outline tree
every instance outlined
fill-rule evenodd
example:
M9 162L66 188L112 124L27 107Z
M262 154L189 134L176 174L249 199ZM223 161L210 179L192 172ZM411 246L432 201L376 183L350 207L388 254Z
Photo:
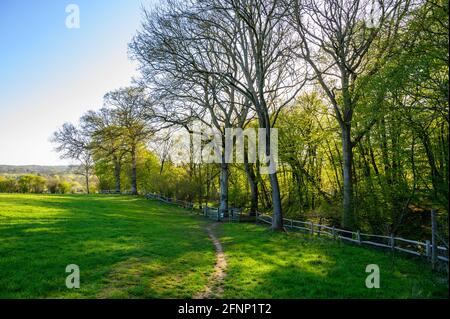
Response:
M37 175L27 174L19 177L18 182L18 187L20 192L25 193L43 193L45 189L45 185L47 180L43 177Z
M16 178L0 176L0 192L10 193L14 193L18 191L18 187Z
M123 160L127 150L125 135L126 133L123 127L121 127L115 111L104 107L97 111L89 111L83 115L80 121L83 129L91 138L91 147L94 157L98 159L106 159L107 161L111 161L114 167L115 187L116 193L121 193L121 173Z
M110 92L105 95L105 104L112 108L112 113L117 122L117 125L120 129L120 134L126 149L130 155L132 164L131 173L131 193L135 195L138 194L137 183L137 169L136 171L138 148L140 145L145 144L154 133L154 129L145 120L146 114L148 114L148 108L151 107L143 89L136 87L127 87Z
M334 111L335 117L341 129L343 168L343 204L342 227L351 229L355 226L355 222L353 202L353 148L375 123L375 120L369 123L356 134L352 134L352 121L355 110L363 91L364 82L359 79L364 75L368 78L377 73L389 54L398 37L398 28L404 20L409 8L409 1L391 0L374 1L360 0L353 1L329 0L324 1L304 0L291 0L286 3L290 11L289 20L295 31L300 45L296 46L296 55L309 63L319 84L325 93Z
M271 130L274 126L281 110L292 101L306 82L305 72L302 61L291 54L293 44L290 37L291 30L284 20L286 9L281 5L281 1L267 1L263 0L253 1L220 1L210 0L204 9L213 11L215 19L207 22L214 24L220 31L217 37L227 47L232 63L236 65L239 71L237 74L227 73L222 75L227 82L250 101L257 115L259 127L264 128L266 157L271 166L274 161L271 145ZM276 170L268 173L272 192L272 202L273 210L272 229L279 230L283 228L283 219L279 184ZM229 29L221 26L233 26Z
M53 134L51 141L57 145L55 149L58 153L61 153L61 158L66 159L73 159L79 161L79 174L85 177L86 191L89 195L90 192L89 179L92 174L93 164L93 160L91 148L91 141L90 136L70 123L64 123L61 129L60 129Z
M193 121L198 121L203 125L217 131L220 136L220 142L216 146L220 151L220 160L217 161L221 166L220 181L220 211L224 213L228 212L228 192L229 162L225 155L226 131L231 128L243 127L249 115L249 104L241 102L243 97L238 94L234 87L223 81L222 75L228 73L237 73L236 66L231 63L231 58L214 36L213 30L205 24L198 22L202 19L212 18L211 13L201 13L195 5L188 6L173 2L169 2L168 7L163 11L146 12L146 19L143 25L144 30L137 35L130 46L135 56L141 63L146 86L151 86L158 94L158 100L161 107L156 116L170 123L185 127L190 134L195 133L191 125Z
M271 165L275 162L271 149L271 131L276 121L277 115L284 106L291 102L304 83L300 80L303 74L302 63L290 54L291 46L288 26L283 21L284 10L279 1L193 1L186 2L168 2L166 11L152 16L147 14L142 32L132 42L131 49L143 65L144 79L150 80L157 91L162 86L179 98L187 97L190 102L199 106L200 111L186 112L186 119L194 114L197 119L211 124L217 129L222 130L239 125L243 126L247 120L245 111L250 109L257 114L259 124L264 130L266 156ZM269 174L272 191L273 219L273 229L282 229L282 216L280 190L276 171ZM222 161L222 187L223 191L221 205L225 205L228 166ZM235 113L238 115L235 123L230 116ZM167 73L172 80L164 83ZM180 92L179 87L187 89Z

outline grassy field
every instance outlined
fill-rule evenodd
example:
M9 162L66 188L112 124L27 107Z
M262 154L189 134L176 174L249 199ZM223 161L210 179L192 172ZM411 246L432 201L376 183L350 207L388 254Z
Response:
M439 275L431 272L429 264L383 251L351 245L326 239L312 238L307 235L274 233L267 228L250 224L224 224L221 229L221 240L228 258L228 275L225 280L224 298L363 298L448 298L448 288L445 275ZM368 275L365 271L368 264L378 264L380 271L380 289L366 289L365 280Z
M0 298L187 298L202 289L212 271L215 260L213 247L203 229L205 221L187 214L179 209L138 198L113 196L55 195L0 195ZM68 264L77 264L80 268L80 289L67 289L65 285L66 274L65 269Z
M14 195L0 194L0 298L190 298L202 290L214 268L215 261L214 248L204 229L208 221L173 207L144 199L124 196L74 195ZM225 252L228 264L223 290L223 298L448 298L448 288L442 276L432 273L427 264L381 251L342 244L328 240L311 239L306 236L295 236L270 232L267 228L250 224L222 224L218 230ZM378 264L381 272L381 289L367 289L365 285L365 267L369 264ZM66 274L65 267L69 264L78 264L81 272L81 289L67 289L65 285Z

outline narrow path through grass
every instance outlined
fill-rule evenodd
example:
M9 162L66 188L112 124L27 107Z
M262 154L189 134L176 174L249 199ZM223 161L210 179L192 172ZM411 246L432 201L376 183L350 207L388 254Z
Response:
M432 272L428 264L420 260L408 259L400 254L349 245L335 241L294 234L274 233L266 227L242 223L215 223L170 205L131 196L97 195L40 195L0 194L0 298L448 298L448 282L446 277ZM65 269L70 263L80 266L81 278L80 289L68 289L65 284L66 274ZM380 266L381 289L368 289L365 285L367 264L376 264Z
M196 299L205 299L220 298L223 293L223 281L226 275L227 264L224 251L222 246L219 240L216 235L216 229L219 223L215 222L206 227L209 236L214 245L216 252L216 262L214 272L211 276L207 284L202 292L194 297Z

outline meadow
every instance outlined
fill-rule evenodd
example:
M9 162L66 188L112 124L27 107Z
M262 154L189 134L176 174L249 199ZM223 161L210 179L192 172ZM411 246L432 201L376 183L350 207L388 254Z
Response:
M123 196L49 195L0 195L0 298L188 298L204 286L214 263L214 252L206 234L202 230L205 221L188 215L176 208L149 202L144 199ZM80 269L80 289L68 289L65 284L66 275L65 269L68 264L77 264Z
M0 194L0 298L192 298L203 290L214 270L215 262L215 249L205 229L210 221L182 209L139 197L110 195L48 195ZM226 275L222 283L221 298L448 298L448 284L444 275L432 272L428 264L423 261L381 251L300 235L273 232L264 226L240 223L224 224L217 226L217 235L223 246L227 262ZM365 285L367 264L378 264L380 269L380 289L368 289ZM80 267L80 289L68 289L65 284L67 274L65 269L71 263Z
M306 298L353 299L393 298L448 298L448 289L446 275L431 272L429 262L393 252L358 246L315 236L278 233L262 226L250 224L224 224L221 233L221 238L228 261L228 275L225 279L224 298ZM367 276L366 267L373 264L378 265L380 273L380 287L368 289L365 284Z

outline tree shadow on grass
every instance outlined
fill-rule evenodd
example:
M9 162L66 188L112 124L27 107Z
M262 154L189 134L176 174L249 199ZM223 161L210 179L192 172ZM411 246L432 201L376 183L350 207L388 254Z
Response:
M169 207L160 207L156 204L142 199L112 196L105 197L95 196L26 196L21 199L5 199L9 206L9 212L14 211L19 213L9 213L9 218L5 218L5 213L0 211L0 297L9 298L114 297L114 294L101 294L111 286L116 291L121 290L127 298L168 296L173 297L188 297L202 288L214 266L214 250L203 229L203 220L188 215L180 210ZM68 290L65 286L65 267L69 264L76 264L80 267L81 277L81 289ZM130 287L126 281L121 282L121 269L138 269L142 274ZM164 273L158 277L167 279L156 280L149 268L164 265ZM180 282L176 285L170 285L165 282ZM1 207L5 207L4 201ZM49 218L46 212L50 212Z
M344 244L326 239L310 238L306 236L293 236L272 232L260 226L242 225L223 225L221 239L228 259L229 269L225 282L224 297L251 298L404 298L448 298L448 286L439 281L439 276L430 271L429 266L421 262L394 256L392 254ZM368 289L364 283L368 275L365 271L367 264L378 264L380 268L380 289Z

